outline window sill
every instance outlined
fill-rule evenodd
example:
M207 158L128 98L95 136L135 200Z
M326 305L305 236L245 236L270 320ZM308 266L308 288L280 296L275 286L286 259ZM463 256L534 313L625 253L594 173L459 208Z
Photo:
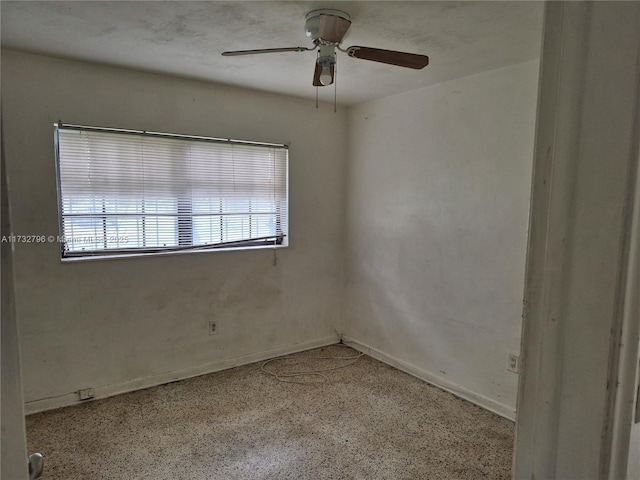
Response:
M163 252L141 253L113 254L114 255L94 255L78 257L61 257L61 263L71 263L91 261L101 261L115 259L123 259L149 257L156 257L174 255L185 255L206 253L219 252L246 251L255 250L273 250L277 249L288 248L288 244L278 245L239 247L200 249Z

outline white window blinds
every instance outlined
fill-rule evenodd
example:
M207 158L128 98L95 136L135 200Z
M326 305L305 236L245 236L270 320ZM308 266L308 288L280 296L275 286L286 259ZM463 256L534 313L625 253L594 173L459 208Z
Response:
M285 244L288 230L288 152L285 146L141 132L116 131L86 127L56 125L60 223L63 257L158 252L226 247L247 247Z

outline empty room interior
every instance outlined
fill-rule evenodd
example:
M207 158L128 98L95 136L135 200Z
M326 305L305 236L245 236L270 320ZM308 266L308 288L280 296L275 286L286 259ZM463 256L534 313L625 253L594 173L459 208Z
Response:
M3 316L3 412L5 408L5 377L13 379L16 405L27 415L3 426L3 452L42 453L44 479L440 478L447 479L511 478L523 324L523 316L545 3L541 2L300 2L114 2L2 1ZM19 359L9 374L5 351ZM14 318L13 330L5 329L5 310Z

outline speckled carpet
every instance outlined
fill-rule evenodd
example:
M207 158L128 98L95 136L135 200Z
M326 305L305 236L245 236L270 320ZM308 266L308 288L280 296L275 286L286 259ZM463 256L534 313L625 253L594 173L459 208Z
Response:
M364 355L354 364L342 369L327 372L327 381L318 384L319 377L308 377L312 385L283 383L261 371L262 362L97 401L27 416L28 452L41 452L45 458L45 480L152 479L226 480L235 479L505 479L510 477L514 425L507 420ZM354 352L338 345L304 352L309 356L329 354L343 356ZM267 368L284 371L291 367L274 361ZM335 361L319 360L316 368L335 365Z

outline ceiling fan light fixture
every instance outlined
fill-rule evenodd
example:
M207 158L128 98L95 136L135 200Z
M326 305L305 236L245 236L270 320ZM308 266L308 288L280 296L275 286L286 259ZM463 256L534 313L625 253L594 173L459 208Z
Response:
M316 63L321 69L318 79L321 86L331 85L334 80L334 67L336 63L336 54L334 45L320 44L318 56Z
M331 74L331 70L330 65L323 65L321 73L319 77L320 83L324 86L330 85L333 81L333 75Z

